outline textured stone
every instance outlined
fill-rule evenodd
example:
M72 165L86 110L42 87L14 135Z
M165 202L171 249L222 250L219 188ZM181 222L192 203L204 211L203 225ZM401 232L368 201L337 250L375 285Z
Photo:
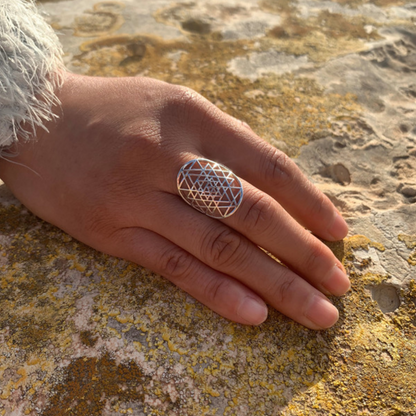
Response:
M144 268L98 253L28 213L3 185L0 191L0 415L170 415L276 415L334 415L411 416L416 414L416 201L413 192L416 186L415 58L416 54L415 5L405 0L299 1L283 0L197 0L193 1L145 0L114 1L68 0L39 2L64 43L68 68L81 74L109 76L145 75L192 87L231 115L245 121L267 140L296 159L296 163L324 191L347 218L351 232L346 240L328 245L343 262L352 280L352 292L334 302L340 311L340 321L330 330L317 332L306 329L273 311L264 324L255 329L225 321L166 281Z

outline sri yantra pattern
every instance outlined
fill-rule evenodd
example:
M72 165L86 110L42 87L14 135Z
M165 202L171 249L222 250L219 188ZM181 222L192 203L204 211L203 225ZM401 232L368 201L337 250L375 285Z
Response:
M179 172L177 179L177 185L179 193L184 200L194 208L210 217L217 218L225 218L233 214L237 209L242 201L243 193L243 188L240 180L234 173L224 166L210 160L201 158L192 160L186 163Z

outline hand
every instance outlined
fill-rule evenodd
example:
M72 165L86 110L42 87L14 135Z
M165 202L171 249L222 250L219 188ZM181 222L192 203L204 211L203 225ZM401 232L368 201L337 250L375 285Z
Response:
M311 184L287 156L262 140L245 124L224 113L192 90L147 78L92 78L67 73L59 96L62 102L61 119L48 125L49 133L38 130L37 141L18 145L16 149L19 155L12 160L27 167L1 160L0 175L14 193L32 212L97 250L135 262L164 276L216 312L229 319L245 324L259 324L267 318L266 302L287 316L312 329L331 327L338 320L338 312L323 294L343 295L351 286L342 266L330 250L305 228L326 240L339 240L347 234L347 225L327 197ZM209 218L190 207L178 196L176 178L181 165L199 156L224 164L241 178L244 188L243 202L234 215L222 220ZM287 267L282 266L258 247L263 248L281 260Z

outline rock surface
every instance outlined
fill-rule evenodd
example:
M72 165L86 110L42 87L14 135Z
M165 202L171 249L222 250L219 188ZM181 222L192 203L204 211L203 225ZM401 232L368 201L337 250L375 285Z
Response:
M0 416L111 415L341 415L416 416L416 9L416 4L405 0L338 1L245 0L143 1L43 0L39 6L62 39L67 67L78 73L107 76L145 75L192 87L227 112L244 121L274 145L294 158L303 171L329 196L350 223L350 238L329 245L344 263L352 280L352 292L334 302L340 310L340 322L328 331L312 332L271 310L268 320L257 329L236 325L221 318L160 277L137 266L96 252L28 213L3 185L0 192Z

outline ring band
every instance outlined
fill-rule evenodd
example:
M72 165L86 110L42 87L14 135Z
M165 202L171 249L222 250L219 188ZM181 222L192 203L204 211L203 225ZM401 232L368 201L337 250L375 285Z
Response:
M180 196L190 205L197 210L212 218L220 219L228 217L235 213L242 201L243 195L243 187L239 178L230 170L226 167L216 162L202 158L191 160L184 164L179 171L177 178L177 188Z

